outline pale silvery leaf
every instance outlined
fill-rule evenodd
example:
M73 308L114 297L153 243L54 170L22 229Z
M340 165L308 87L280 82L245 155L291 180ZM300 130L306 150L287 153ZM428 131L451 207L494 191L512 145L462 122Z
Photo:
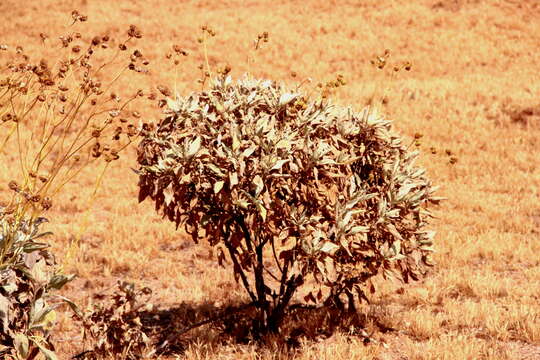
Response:
M298 97L298 94L290 93L284 93L286 94L282 94L279 99L279 106L283 106L287 104L293 100L297 97Z
M224 181L219 181L215 183L213 187L214 193L216 194L220 192L224 185Z
M191 142L188 146L188 148L186 154L187 157L191 157L197 154L197 153L200 149L201 145L201 139L202 138L198 137L196 139Z
M281 159L283 160L278 160L271 168L270 170L278 170L282 168L284 164L285 164L290 160L286 159L285 160Z
M258 210L260 215L264 222L266 220L267 212L266 208L265 208L260 202L256 204Z
M163 190L164 200L164 201L167 207L173 201L174 193L173 188L173 184L171 183Z
M205 166L217 175L221 177L224 177L225 175L225 173L217 166L213 164L209 163L208 162Z
M28 338L25 334L19 333L17 333L14 338L14 346L17 351L17 353L21 359L26 359L28 355L29 347L29 342Z
M258 196L262 191L264 187L264 184L262 178L258 175L256 175L252 181L252 182L255 186L255 196Z
M265 80L261 82L260 86L263 88L267 88L267 89L272 87L272 81L270 80Z
M242 157L246 158L250 157L255 151L256 149L255 145L244 150L242 154Z
M365 226L354 226L346 233L349 235L354 235L360 233L368 233L370 229L369 227Z
M0 325L3 330L7 332L9 320L9 307L10 303L8 299L0 294Z
M410 184L405 184L401 186L398 192L397 197L397 201L399 201L403 199L415 186L416 188L416 184L414 184L408 183Z
M170 98L166 98L167 107L171 110L175 112L179 112L181 110L180 103L178 100L174 100Z
M275 147L279 149L280 148L289 148L290 144L290 142L286 139L281 139L276 143Z
M387 230L393 235L396 240L396 241L403 240L403 238L399 232L393 224L388 223L386 226Z
M239 181L238 180L238 174L235 170L235 172L229 173L229 178L230 186L231 190L235 185L237 185Z
M324 243L324 244L320 249L320 251L328 254L333 255L339 248L339 246L331 242L328 241Z

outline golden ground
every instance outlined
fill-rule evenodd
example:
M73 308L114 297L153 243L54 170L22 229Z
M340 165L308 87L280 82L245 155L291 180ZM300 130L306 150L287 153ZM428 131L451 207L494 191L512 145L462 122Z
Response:
M359 340L339 333L321 342L306 342L296 356L301 359L540 359L540 172L538 167L540 155L540 4L535 0L434 0L296 1L158 1L26 1L1 0L0 43L24 45L26 52L40 52L39 32L62 33L73 8L89 16L84 36L102 35L123 36L129 24L136 24L144 33L140 48L151 62L151 75L132 87L147 87L151 84L175 85L174 73L165 55L175 43L191 52L181 66L176 84L181 95L200 88L195 82L202 56L197 43L200 25L210 24L219 34L209 45L210 64L230 63L235 77L247 70L247 54L256 35L268 30L271 39L248 69L255 75L289 81L293 70L299 80L311 77L316 82L329 80L342 72L349 84L337 92L337 101L360 109L373 94L375 85L382 82L387 99L382 110L407 140L417 132L424 134L420 161L435 184L442 185L438 195L449 198L437 211L437 266L426 280L410 285L384 284L364 310L396 330L373 335L383 343L366 346ZM94 203L89 204L96 172L89 170L69 185L48 216L55 235L52 248L67 271L79 277L62 292L84 307L94 295L123 278L154 289L153 302L166 310L180 303L217 305L244 300L246 296L229 271L218 267L209 256L207 245L194 245L155 213L150 203L137 204L137 176L129 169L137 165L133 150L110 168ZM185 353L188 359L213 358L225 359L278 357L270 351L247 345L221 345L202 331L200 340L191 344ZM77 325L66 315L55 334L61 359L84 350ZM388 48L391 52L390 62L412 61L413 71L381 80L368 61ZM0 183L7 184L14 161L2 154ZM445 150L450 149L458 158L457 164L450 165ZM429 153L430 146L438 150L436 155ZM79 244L72 243L82 233Z

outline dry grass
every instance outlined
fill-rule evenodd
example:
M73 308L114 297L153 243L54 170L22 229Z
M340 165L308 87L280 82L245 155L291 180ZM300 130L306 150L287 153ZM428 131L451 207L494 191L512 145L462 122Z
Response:
M339 102L355 104L359 109L371 96L377 80L368 60L388 48L392 50L391 61L412 61L413 71L384 81L388 100L383 108L401 133L411 138L416 132L424 133L421 162L435 182L443 185L440 194L449 198L438 211L436 269L425 281L410 285L384 284L366 311L395 330L374 336L382 341L365 347L360 340L339 333L321 342L306 342L295 356L300 359L540 359L540 241L540 173L538 166L540 119L535 111L540 103L538 68L540 61L540 5L535 1L415 0L398 5L395 1L319 1L303 2L275 1L119 1L109 2L44 0L40 5L6 0L0 2L0 12L10 17L0 25L1 43L22 44L27 52L40 51L39 31L60 32L68 14L74 7L89 16L89 27L117 35L131 23L140 26L147 41L141 48L154 67L147 84L130 84L134 89L158 82L174 87L174 70L164 58L172 44L178 44L192 53L180 64L176 86L181 94L195 89L201 55L197 48L198 25L209 24L219 32L209 51L211 64L230 63L235 77L247 70L247 51L253 38L264 30L270 32L270 41L249 68L255 75L290 80L291 70L301 79L308 77L323 81L333 78L337 72L344 74L349 84L337 93ZM137 177L129 170L136 165L133 153L112 164L106 180L93 204L88 204L96 177L89 169L68 187L49 216L55 236L54 249L67 271L78 273L78 280L66 287L65 294L83 304L118 279L134 280L153 288L155 303L165 310L182 302L218 306L246 298L227 270L217 268L205 245L196 246L155 214L150 204L137 205ZM203 333L186 348L186 359L286 358L292 356L248 345L222 344L209 333ZM55 336L62 359L83 349L77 326L65 316ZM7 161L0 172L1 191L5 191L14 163ZM450 165L444 149L451 149L459 161ZM429 147L434 147L438 154L430 154Z

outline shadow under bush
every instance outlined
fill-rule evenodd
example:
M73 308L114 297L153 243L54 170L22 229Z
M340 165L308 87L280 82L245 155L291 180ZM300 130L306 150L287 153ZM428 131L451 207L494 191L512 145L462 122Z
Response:
M365 344L375 341L366 330L384 333L395 330L384 323L384 319L379 319L377 314L359 312L354 309L344 309L333 304L315 305L293 304L287 309L279 333L263 333L255 326L257 310L253 303L227 304L220 306L208 303L182 303L167 309L155 308L146 298L141 302L142 297L149 296L151 292L148 288L136 289L133 284L120 282L117 291L109 296L107 300L93 306L93 310L88 310L82 320L85 331L85 339L91 339L90 350L86 350L73 357L77 359L102 359L110 356L126 359L137 359L157 355L182 355L191 345L203 343L215 348L227 344L255 344L262 349L269 348L274 352L289 353L298 351L302 341L317 341L328 338L337 333L344 333L349 336L360 337Z
M281 352L297 351L302 341L317 341L328 338L337 333L345 333L350 336L360 337L366 345L373 340L365 330L368 323L374 324L380 334L395 330L372 314L366 314L354 311L344 311L333 305L313 306L298 304L292 305L286 313L279 334L268 334L262 335L254 330L254 320L257 310L252 304L230 305L219 307L206 303L200 304L183 303L176 307L152 311L143 312L140 316L143 325L157 346L157 353L165 355L182 354L191 344L204 343L215 345L255 343L262 348L268 347Z

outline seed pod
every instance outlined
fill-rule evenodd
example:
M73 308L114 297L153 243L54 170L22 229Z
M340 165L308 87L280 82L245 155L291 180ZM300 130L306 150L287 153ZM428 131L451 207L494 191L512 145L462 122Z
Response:
M165 86L160 85L158 86L157 87L158 91L159 91L165 96L170 97L172 94L170 90Z
M41 202L41 205L44 210L47 210L51 208L53 204L52 205L52 200L48 197L44 197Z
M20 189L18 185L15 181L10 181L8 184L9 189L13 190L11 191L19 192L20 190Z

